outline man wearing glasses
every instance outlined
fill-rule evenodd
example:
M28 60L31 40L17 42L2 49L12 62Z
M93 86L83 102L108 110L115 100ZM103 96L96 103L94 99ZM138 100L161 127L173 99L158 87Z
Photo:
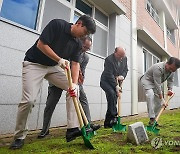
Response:
M89 61L89 57L86 51L90 50L92 43L92 39L88 36L81 38L82 46L80 59L79 64L80 62L79 79L78 77L79 93L79 99L87 118L90 123L91 121L91 119L89 107L87 98L83 88L83 84L85 76L85 70L87 65ZM39 139L44 137L49 134L49 129L52 115L57 104L58 103L61 96L63 90L50 83L48 89L48 95L44 112L43 126L42 130L38 136ZM81 132L79 131L77 132L71 129L67 129L66 136L66 141L69 142L73 140L77 137L81 135ZM96 130L100 128L100 126L91 124L91 128L94 130ZM67 120L69 120L68 118Z
M60 19L54 19L48 23L48 24L43 30L40 36L31 48L27 51L23 62L22 75L22 97L21 101L18 106L18 110L15 129L14 140L10 146L11 149L17 149L22 148L23 144L28 132L28 120L36 101L44 78L58 87L64 90L68 91L66 99L67 111L67 115L71 120L68 121L67 124L68 129L76 133L79 132L79 124L77 116L72 102L72 97L77 94L77 89L79 69L80 67L79 63L81 51L81 44L78 38L84 37L89 34L94 34L96 30L96 25L94 20L90 16L84 15L79 18L75 24L72 24L64 20ZM69 89L68 81L64 70L70 59L71 63L71 68L73 87L72 89Z

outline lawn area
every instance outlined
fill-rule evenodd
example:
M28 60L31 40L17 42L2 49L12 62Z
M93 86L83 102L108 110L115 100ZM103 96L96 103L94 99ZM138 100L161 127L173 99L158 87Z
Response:
M60 154L58 153L66 154L64 153L72 154L70 153L96 154L109 153L114 154L121 153L125 154L136 153L158 153L162 154L167 153L167 154L174 153L180 153L180 109L176 109L170 110L164 112L160 118L159 123L161 125L160 130L160 134L156 135L148 132L149 142L137 146L127 142L127 132L123 133L114 133L111 129L107 129L101 128L97 131L97 135L93 137L90 141L95 148L94 150L87 149L84 145L83 139L80 137L73 141L66 144L65 137L65 129L59 128L54 129L50 130L51 135L44 139L36 139L37 133L30 133L34 135L28 135L24 147L20 150L9 150L7 146L0 146L0 154L29 154L33 153L46 154ZM135 122L142 121L146 126L148 122L148 117L133 116L128 117L124 117L122 120L123 124L129 125ZM151 145L151 140L156 137L162 138L163 144L160 148L154 149ZM100 124L104 124L101 120Z

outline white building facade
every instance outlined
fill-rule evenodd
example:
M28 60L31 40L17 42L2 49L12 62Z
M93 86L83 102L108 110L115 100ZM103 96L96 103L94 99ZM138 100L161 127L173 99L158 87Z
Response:
M141 17L141 11L146 11L147 18L152 18L152 15L148 15L147 3L152 3L148 0L119 0L31 0L1 0L0 4L0 86L0 134L13 133L15 126L18 103L20 102L22 90L22 62L26 52L34 43L38 38L40 33L50 20L56 18L60 18L70 22L74 23L80 15L88 14L94 18L97 26L97 30L95 34L91 36L93 41L92 51L88 52L90 60L87 66L84 88L88 98L92 120L101 120L105 118L105 114L107 107L106 97L104 92L100 87L100 77L103 70L104 60L107 56L114 52L115 46L123 46L126 50L126 54L128 58L128 62L129 72L123 84L122 107L121 115L124 116L137 114L143 112L147 112L146 103L142 94L142 90L138 85L138 79L150 65L156 62L165 60L170 56L174 56L180 58L179 53L179 21L171 17L168 9L156 8L161 11L161 16L156 19L162 21L162 29L163 38L157 39L144 23L140 21ZM44 80L40 93L31 114L29 122L29 130L42 129L43 113L45 106L47 95L48 82ZM58 103L52 117L51 127L54 127L66 125L66 115L65 92L63 94ZM173 99L170 108L176 108L180 107L180 88L177 86L180 82L180 72L178 71L176 75L176 86L174 88L176 95ZM169 37L174 44L174 48L168 45ZM169 26L170 34L165 31L165 24ZM168 20L174 20L174 24L169 24ZM168 4L166 1L162 0L163 4ZM164 39L164 35L171 35ZM175 48L178 53L173 53ZM148 56L150 61L147 62ZM160 4L152 4L156 6ZM180 19L179 16L175 18Z

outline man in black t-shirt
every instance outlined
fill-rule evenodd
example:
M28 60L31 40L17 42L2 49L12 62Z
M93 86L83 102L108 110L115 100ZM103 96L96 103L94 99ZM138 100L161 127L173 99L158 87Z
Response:
M79 128L79 124L75 110L72 100L71 96L77 95L77 87L78 81L79 67L80 51L82 47L80 42L78 38L82 37L89 34L94 34L96 30L96 26L94 21L90 16L82 15L75 24L71 24L63 20L59 19L55 19L51 21L45 28L39 38L35 43L26 53L23 64L22 75L22 98L18 108L14 140L10 147L12 149L16 149L21 148L24 144L24 140L26 136L28 131L27 126L27 121L35 102L41 86L42 82L44 78L56 86L64 90L68 91L67 100L67 115L69 120L67 122L67 128L72 132L72 136L76 136L80 134ZM64 71L67 62L68 64L71 60L71 68L73 88L69 90L67 78Z
M86 51L90 50L92 43L92 39L88 36L87 36L80 39L82 43L81 55L80 62L80 66L78 82L79 88L79 100L82 106L88 121L88 122L92 124L90 125L91 127L94 131L100 128L100 125L96 125L91 123L91 119L89 107L89 105L83 86L84 79L85 77L85 73L86 67L89 61L89 57ZM49 129L51 121L51 118L57 104L58 103L61 96L63 90L57 87L50 83L49 84L48 91L48 95L45 108L44 111L43 126L41 131L38 136L39 139L43 138L47 135L49 134ZM66 141L69 142L76 138L74 136L72 139L71 132L69 134L69 128L66 133Z

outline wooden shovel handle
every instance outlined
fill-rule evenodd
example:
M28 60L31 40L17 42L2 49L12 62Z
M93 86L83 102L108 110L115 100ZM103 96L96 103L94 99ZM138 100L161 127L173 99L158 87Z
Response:
M118 118L120 116L121 106L121 93L123 92L118 92L120 93L117 99L118 103ZM121 88L122 86L122 81L120 85L118 79L116 79L117 83Z
M167 107L163 106L160 111L158 115L155 120L156 120L156 123L158 121L160 116L165 109ZM174 95L174 93L170 96L168 96L166 101L165 102L165 103L167 106L170 100Z
M83 108L82 107L81 103L78 101L79 106L81 114L85 123L85 125L88 125L89 122L88 121Z
M78 118L80 124L80 128L82 128L84 126L82 117L80 111L77 99L76 97L72 97L75 108ZM72 79L71 74L70 67L68 64L66 69L65 67L66 74L68 79L69 88L72 89Z

